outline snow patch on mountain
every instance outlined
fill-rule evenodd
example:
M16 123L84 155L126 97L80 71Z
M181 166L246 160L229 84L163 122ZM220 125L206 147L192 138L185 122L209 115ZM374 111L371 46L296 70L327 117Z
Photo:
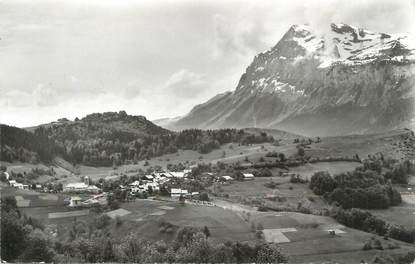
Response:
M304 49L307 55L313 55L321 61L319 68L326 68L334 64L359 65L370 63L378 59L389 60L393 62L405 62L415 60L415 42L407 34L396 34L390 35L382 33L378 33L340 23L335 24L331 24L331 30L323 35L318 35L309 25L297 25L293 26L294 35L291 39ZM298 57L297 60L302 57Z

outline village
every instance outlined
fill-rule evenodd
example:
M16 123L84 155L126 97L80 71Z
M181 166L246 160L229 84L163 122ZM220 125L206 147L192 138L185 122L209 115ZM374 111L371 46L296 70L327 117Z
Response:
M208 202L209 198L206 192L201 193L200 190L190 190L185 187L187 183L192 181L192 168L188 168L181 171L155 171L141 176L137 175L124 179L123 183L115 185L111 182L114 180L101 181L94 184L88 176L79 176L83 181L70 183L60 186L56 184L42 184L38 183L26 184L13 180L8 172L4 172L9 186L19 190L30 190L42 193L57 193L65 195L65 204L70 208L85 208L97 206L104 206L108 205L109 197L114 197L116 192L121 192L123 199L116 199L123 201L129 201L141 198L154 198L180 202L201 200ZM210 183L215 183L220 185L229 184L236 179L228 175L220 175L210 172L204 172L201 178ZM253 180L255 176L251 173L242 173L243 180L247 181Z

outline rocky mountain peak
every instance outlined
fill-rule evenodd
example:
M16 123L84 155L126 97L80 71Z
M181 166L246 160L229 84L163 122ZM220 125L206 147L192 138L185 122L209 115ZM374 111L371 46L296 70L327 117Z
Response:
M394 34L378 33L341 23L328 24L327 30L316 30L308 25L292 25L278 43L268 51L258 54L242 75L234 92L218 95L207 102L196 107L186 116L174 123L171 127L177 128L196 127L205 128L228 127L266 127L284 129L298 133L322 135L353 133L360 133L371 130L372 132L388 128L395 128L408 123L414 112L414 95L415 79L414 75L415 55L415 46L408 34Z

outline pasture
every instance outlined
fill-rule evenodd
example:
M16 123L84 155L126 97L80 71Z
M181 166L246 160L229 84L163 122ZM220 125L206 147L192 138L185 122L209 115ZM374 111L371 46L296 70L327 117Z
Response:
M415 228L415 208L414 195L402 195L402 199L403 201L401 205L390 207L388 209L370 210L371 213L388 222L397 224L402 225L409 228Z
M310 163L303 165L295 167L290 168L289 172L298 174L304 179L308 179L309 181L311 177L315 172L322 171L326 171L333 175L355 170L357 167L362 166L362 164L358 162L349 162L338 161L334 162L326 162Z
M341 156L353 156L357 153L362 158L366 158L368 154L382 153L386 156L399 159L404 157L409 158L415 156L414 150L406 147L404 143L404 139L410 132L406 130L396 130L388 132L366 135L358 135L360 134L343 136L324 137L320 143L310 145L310 148L306 150L307 155L314 157Z

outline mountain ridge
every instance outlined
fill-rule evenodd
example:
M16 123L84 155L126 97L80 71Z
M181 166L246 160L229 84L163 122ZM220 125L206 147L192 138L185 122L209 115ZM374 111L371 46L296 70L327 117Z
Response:
M413 89L415 82L414 74L415 48L409 35L377 33L343 24L331 24L329 34L318 36L308 25L293 25L276 45L266 52L258 54L242 75L235 90L217 95L206 102L196 106L184 117L168 126L171 129L197 128L250 127L275 128L312 136L320 135L324 136L357 133L371 133L413 125L412 115L415 111L413 105L415 95Z

